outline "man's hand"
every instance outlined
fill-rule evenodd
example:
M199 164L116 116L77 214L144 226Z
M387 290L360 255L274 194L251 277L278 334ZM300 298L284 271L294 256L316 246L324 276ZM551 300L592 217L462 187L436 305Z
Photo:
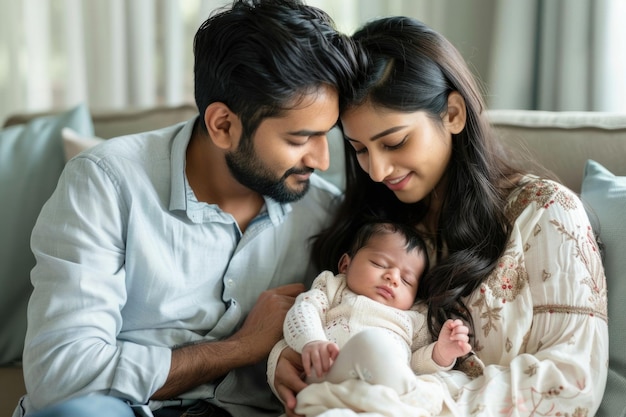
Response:
M263 292L247 317L241 329L230 337L222 341L214 341L191 344L174 349L172 353L170 371L165 384L153 394L152 399L159 400L173 398L197 386L214 380L236 368L256 363L266 358L273 347L282 337L283 322L288 309L293 305L296 296L306 288L301 284L290 284Z
M308 385L303 381L304 375L301 356L291 348L287 347L282 352L278 360L275 372L274 387L281 400L285 406L285 412L288 417L298 417L294 410L296 405L296 394Z
M339 353L339 347L334 343L329 341L317 340L305 344L302 351L302 363L306 377L311 376L311 371L314 370L317 378L323 377L330 369Z
M290 284L264 291L259 297L255 305L248 315L240 330L227 340L235 340L244 345L250 356L251 362L254 363L266 358L273 347L277 342L283 338L283 323L288 310L293 305L298 294L306 290L303 284Z

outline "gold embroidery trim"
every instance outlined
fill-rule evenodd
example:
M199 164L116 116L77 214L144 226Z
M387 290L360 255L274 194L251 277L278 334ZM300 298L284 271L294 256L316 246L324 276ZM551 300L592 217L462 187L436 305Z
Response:
M607 315L600 312L591 308L585 307L576 307L559 305L547 306L536 306L533 308L534 314L550 314L554 313L587 315L593 317L597 317L603 320L608 323L608 319Z

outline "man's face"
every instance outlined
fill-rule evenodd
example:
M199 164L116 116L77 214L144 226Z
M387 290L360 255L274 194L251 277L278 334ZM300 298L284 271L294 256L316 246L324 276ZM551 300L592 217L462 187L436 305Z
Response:
M237 149L226 154L226 162L234 178L243 185L278 202L291 202L296 201L305 195L309 186L309 177L315 169L326 170L329 165L329 154L326 134L335 124L338 118L338 97L336 92L328 87L322 87L317 91L304 97L297 105L280 116L264 119L259 125L252 138L241 137Z

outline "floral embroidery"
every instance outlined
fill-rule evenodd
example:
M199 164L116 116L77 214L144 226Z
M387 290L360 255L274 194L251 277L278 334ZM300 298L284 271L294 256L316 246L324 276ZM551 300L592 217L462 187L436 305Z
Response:
M509 403L504 409L500 410L500 413L507 416L518 415L520 411L525 412L522 414L529 417L548 416L575 417L588 417L589 410L585 408L577 407L571 412L561 411L555 410L553 405L551 399L555 397L559 397L562 393L563 387L553 387L543 392L539 392L531 388L530 393L530 398L526 398L520 395L517 397L513 396L509 399ZM533 406L529 409L527 405L529 401Z
M500 259L498 264L485 283L491 291L494 297L499 299L504 303L513 301L525 286L528 280L528 275L523 263L519 261L520 254L508 249Z
M500 312L502 309L501 307L497 307L491 308L488 304L485 295L485 290L483 286L480 291L480 295L476 301L472 305L472 307L477 307L479 311L484 310L481 314L481 318L484 323L482 327L483 332L486 338L492 329L496 328L494 323L501 320Z
M513 345L510 339L507 337L505 344L505 350L508 352L510 352L513 347Z
M573 230L568 230L563 224L556 220L549 221L564 238L575 243L575 257L578 258L585 267L588 273L580 282L589 288L590 292L590 296L589 301L593 304L593 308L601 318L606 319L608 313L606 301L606 283L604 274L600 271L593 270L602 264L596 260L599 255L599 248L597 244L591 227L587 226L583 231ZM569 312L595 315L594 311L590 311L586 308L566 308ZM558 307L549 307L549 313L564 307Z
M466 301L475 323L473 350L481 358L469 356L457 362L457 368L472 377L480 360L504 367L509 363L517 368L508 375L483 371L483 378L464 384L454 395L464 414L479 416L484 414L506 416L522 415L526 417L587 417L592 414L586 406L592 403L590 393L585 391L591 382L583 376L577 377L566 372L562 376L570 381L559 386L559 375L553 376L546 372L547 366L541 361L526 362L518 357L517 353L526 353L531 357L536 351L546 350L545 344L553 343L551 337L543 340L533 322L538 314L554 314L555 323L572 314L585 314L606 319L606 287L596 238L585 220L577 195L555 182L527 176L509 198L505 213L513 228L510 242L492 273ZM545 286L547 291L576 290L568 294L565 301L551 293L531 292L530 285ZM501 394L497 403L483 400L490 391ZM525 334L501 334L506 331L506 326L513 326ZM566 339L569 344L583 343L577 333ZM560 256L556 262L543 261L543 256ZM575 360L585 359L573 354ZM521 315L522 324L515 315ZM565 257L571 264L560 259Z
M542 230L540 225L538 224L536 224L534 228L533 235L533 236L537 236L541 231Z
M474 378L482 375L484 370L484 363L478 358L474 352L470 352L469 354L464 357L457 360L457 364L456 369L461 371L471 378Z
M525 287L528 281L528 275L523 263L520 260L521 255L509 246L496 267L485 282L481 287L479 297L470 305L481 311L481 317L483 323L482 330L486 338L492 330L497 329L495 323L501 320L501 316L502 304L514 301L515 299ZM499 300L500 305L491 306L487 300ZM490 297L485 296L489 293Z
M532 365L528 367L526 371L524 371L526 375L530 376L534 376L536 374L538 367L538 365L536 364L532 364Z
M515 199L513 197L507 209L507 216L512 224L522 212L532 203L537 203L537 209L547 208L551 205L556 203L566 210L570 210L577 207L577 202L573 193L569 190L552 181L540 180L539 179L530 181L522 187Z
M530 338L531 333L530 329L529 329L524 336L522 340L521 351L525 351L529 350L527 348Z
M578 407L577 407L571 415L571 417L587 417L588 415L588 411L589 410Z
M535 314L544 313L550 314L554 313L569 314L579 314L592 316L597 316L606 321L608 320L605 314L592 308L584 307L580 307L564 305L543 305L541 306L535 306L533 310Z

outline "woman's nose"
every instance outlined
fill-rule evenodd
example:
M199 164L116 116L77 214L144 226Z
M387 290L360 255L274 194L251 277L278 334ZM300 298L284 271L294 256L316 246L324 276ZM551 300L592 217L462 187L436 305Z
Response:
M388 177L390 170L391 166L384 158L379 155L374 154L370 154L369 161L369 171L368 173L371 179L376 182L381 182Z

